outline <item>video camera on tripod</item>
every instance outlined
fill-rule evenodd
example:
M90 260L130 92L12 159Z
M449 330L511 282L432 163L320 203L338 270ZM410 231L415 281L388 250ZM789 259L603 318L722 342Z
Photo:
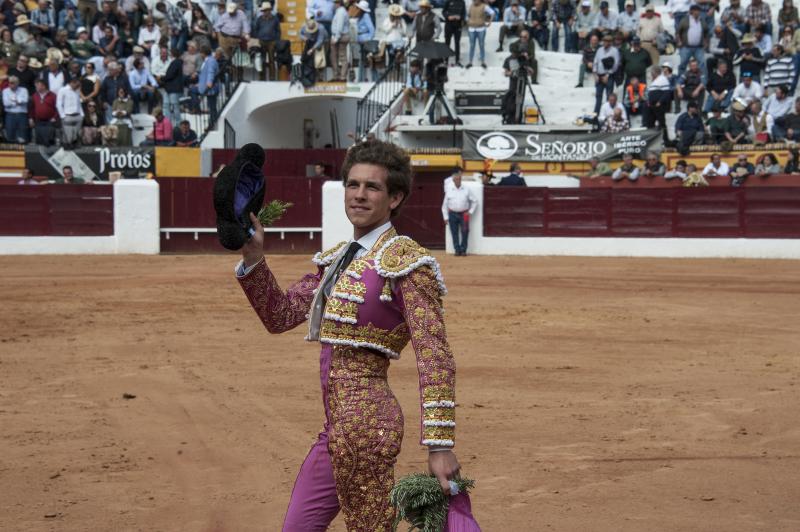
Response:
M429 91L444 90L444 86L448 80L448 68L446 62L440 59L430 59L426 65L426 78Z

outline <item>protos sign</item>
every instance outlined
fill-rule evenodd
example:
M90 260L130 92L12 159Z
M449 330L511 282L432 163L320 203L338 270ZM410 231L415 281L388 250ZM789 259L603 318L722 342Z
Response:
M100 173L105 173L107 169L111 171L130 169L139 170L149 170L152 166L152 157L153 153L150 151L132 151L134 150L112 152L109 148L96 148L95 151L99 153Z

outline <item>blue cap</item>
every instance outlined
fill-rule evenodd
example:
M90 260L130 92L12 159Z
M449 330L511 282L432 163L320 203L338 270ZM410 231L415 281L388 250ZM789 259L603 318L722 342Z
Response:
M744 72L741 74L742 78L752 78L752 73L750 72Z

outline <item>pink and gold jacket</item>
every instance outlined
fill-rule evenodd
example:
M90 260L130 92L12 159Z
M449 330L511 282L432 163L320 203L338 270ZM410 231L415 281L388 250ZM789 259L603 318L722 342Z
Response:
M379 353L391 359L397 359L410 340L416 356L419 377L421 416L421 444L431 446L453 446L455 439L455 364L446 336L441 298L447 293L438 263L426 249L408 237L398 236L394 228L389 228L365 255L352 261L339 278L324 305L318 323L310 323L309 339L335 345L347 345ZM294 328L308 319L315 297L329 267L335 267L348 246L343 242L333 248L316 254L312 260L318 267L316 274L309 274L283 292L263 260L238 280L268 332L278 333Z

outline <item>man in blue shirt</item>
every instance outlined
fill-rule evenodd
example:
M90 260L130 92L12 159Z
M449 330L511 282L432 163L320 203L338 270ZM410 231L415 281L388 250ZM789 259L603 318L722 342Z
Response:
M259 40L263 62L264 58L268 56L269 68L269 80L273 81L277 81L276 49L276 44L281 38L280 20L273 15L271 2L266 1L261 4L260 9L261 13L257 19L253 28L252 36ZM263 68L261 74L261 80L267 80L267 69Z
M423 80L421 72L421 65L419 59L415 59L410 62L406 85L403 91L403 97L407 115L413 114L413 99L418 98L418 99L427 100L428 94L426 81Z
M140 59L136 59L133 64L134 68L128 75L129 82L134 101L134 112L139 112L139 106L142 101L146 101L148 106L148 113L152 112L152 108L156 100L156 92L158 84L148 69L145 67Z
M360 0L356 6L359 11L357 22L357 42L359 46L359 82L365 81L366 64L368 51L366 46L368 42L373 41L375 33L375 26L369 14L371 10L367 0Z
M200 51L203 62L199 73L197 85L192 87L190 93L192 99L191 104L193 109L198 110L200 106L199 97L206 96L209 114L209 126L213 125L216 121L217 117L217 98L219 90L219 85L217 78L219 71L219 65L215 57L212 55L209 47L203 46Z

